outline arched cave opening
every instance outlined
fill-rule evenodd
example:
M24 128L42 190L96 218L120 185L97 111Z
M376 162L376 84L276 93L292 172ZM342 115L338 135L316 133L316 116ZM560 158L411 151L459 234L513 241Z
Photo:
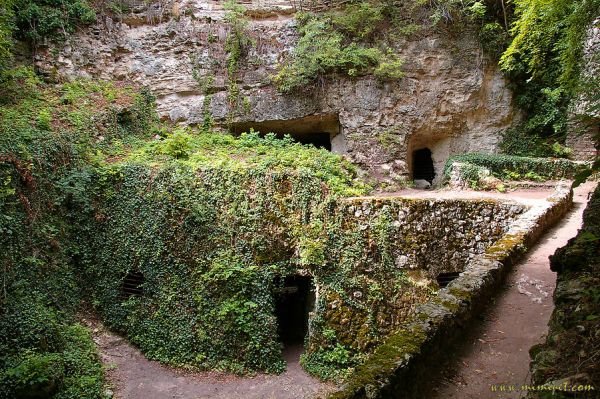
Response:
M132 296L140 296L143 294L143 290L142 286L144 282L144 278L143 274L139 271L129 271L125 276L121 284L120 291L119 295L122 300L126 300Z
M231 124L230 129L231 133L235 135L239 135L252 129L262 135L269 133L274 133L277 137L282 138L287 134L291 136L294 141L304 144L314 145L313 146L331 151L340 153L345 151L343 139L340 133L340 128L339 119L337 114L322 114L318 115L311 115L300 118L275 120L238 122Z
M308 324L309 314L315 306L315 293L311 276L292 275L278 280L275 295L276 305L275 310L278 326L278 334L280 342L286 346L295 346L302 345L308 332Z
M432 156L431 150L428 148L423 148L414 151L412 157L412 162L413 180L425 180L432 184L435 177L435 171Z

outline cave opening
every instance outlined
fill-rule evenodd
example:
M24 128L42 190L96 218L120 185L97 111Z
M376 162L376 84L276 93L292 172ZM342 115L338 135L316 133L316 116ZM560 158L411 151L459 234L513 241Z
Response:
M435 177L435 172L434 165L432 157L432 151L428 148L424 148L413 151L412 162L413 180L425 180L432 184Z
M279 279L275 296L276 303L275 310L278 326L278 334L280 342L286 347L297 345L302 345L308 332L308 323L309 315L315 304L315 293L311 276L292 275Z
M229 127L232 134L237 135L254 130L263 136L269 133L273 133L279 138L289 135L293 140L299 143L308 145L334 152L341 153L345 152L345 145L343 137L340 133L340 126L339 119L337 114L321 114L317 115L311 115L299 118L290 119L258 121L236 122Z

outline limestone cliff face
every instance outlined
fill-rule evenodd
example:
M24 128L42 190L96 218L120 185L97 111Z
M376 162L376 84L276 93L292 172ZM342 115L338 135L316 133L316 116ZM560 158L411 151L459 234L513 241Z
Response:
M582 71L583 77L591 88L589 93L581 95L574 101L571 107L569 117L569 130L565 144L573 149L573 156L579 160L593 161L599 155L600 125L600 102L593 88L599 85L600 59L600 18L596 18L588 28L586 38L583 45L583 54Z
M511 105L511 94L499 70L483 56L474 35L467 33L454 37L434 32L397 42L397 50L404 60L405 78L392 82L381 82L370 76L355 78L332 77L308 93L280 94L270 81L279 63L292 51L297 38L291 3L273 0L254 0L245 4L251 19L249 33L254 43L237 76L240 91L238 104L234 110L228 99L225 42L230 29L224 21L225 12L218 1L174 0L147 6L130 4L133 11L120 17L101 17L98 24L78 33L65 45L52 45L37 53L36 64L41 71L56 78L90 77L134 81L149 87L158 98L158 110L162 117L188 124L201 123L208 112L217 124L237 132L252 127L260 131L291 132L299 135L318 132L330 135L332 150L345 154L380 180L392 182L412 177L412 151L426 147L431 150L437 181L441 176L443 164L449 155L470 151L495 152L500 137L499 133L514 122L516 115ZM198 80L210 82L209 87L202 87Z

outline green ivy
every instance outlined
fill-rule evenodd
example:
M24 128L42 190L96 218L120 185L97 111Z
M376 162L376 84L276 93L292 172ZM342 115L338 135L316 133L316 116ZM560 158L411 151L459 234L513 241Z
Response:
M30 71L23 68L13 72L25 78L13 81L15 96L0 109L0 254L2 289L0 296L0 397L9 399L26 395L62 398L102 398L103 374L95 346L87 330L78 324L75 316L81 300L77 271L78 259L81 250L71 238L81 210L91 208L90 194L86 189L91 179L90 164L114 155L111 144L118 142L133 144L153 122L154 114L151 96L138 94L134 89L122 89L106 83L76 82L53 88L43 86Z
M467 165L462 170L462 179L469 182L472 185L476 185L479 180L482 168L489 170L494 177L505 180L534 180L538 181L556 179L570 179L589 167L585 165L564 159L556 159L525 157L506 155L474 153L470 153L450 157L446 163L444 170L444 175L446 179L450 178L449 174L454 163L457 162Z
M563 143L567 129L567 113L570 102L577 96L582 94L588 96L596 91L594 85L587 85L580 77L582 54L585 35L592 21L597 17L600 4L599 0L519 0L514 2L516 18L511 29L512 41L500 60L500 65L511 80L516 96L516 104L525 114L525 120L506 136L502 145L505 152L516 155L550 155L546 148L556 142Z

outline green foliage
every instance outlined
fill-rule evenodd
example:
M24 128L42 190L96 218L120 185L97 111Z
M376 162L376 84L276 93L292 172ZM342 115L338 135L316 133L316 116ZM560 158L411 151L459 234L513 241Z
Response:
M376 1L363 0L349 3L338 9L333 9L322 14L296 13L296 19L300 38L291 57L282 64L273 79L281 92L289 92L322 83L327 76L338 74L352 77L372 74L382 80L398 80L404 76L402 68L403 62L398 52L397 43L403 37L428 29L446 29L453 24L455 28L478 28L481 44L488 54L498 58L506 46L508 37L505 27L500 26L495 3L490 7L483 2L472 0L444 0L432 2L400 2L388 0Z
M14 25L14 13L12 7L12 0L0 0L0 74L3 73L8 64L12 58L13 37Z
M374 76L382 80L394 80L401 79L404 75L402 68L403 62L398 56L390 52L389 52L380 59L379 65L375 68L373 72Z
M512 128L510 128L503 132L500 147L503 153L513 155L535 157L546 157L569 158L573 150L557 142L554 137L543 138L537 135L531 134L527 134L522 125Z
M0 110L0 263L4 266L0 272L3 288L0 299L0 398L24 397L25 393L46 397L53 393L55 398L101 398L103 378L95 347L87 331L76 323L74 317L80 298L75 266L80 249L71 237L80 209L90 209L90 193L86 191L90 181L89 164L112 155L112 143L125 141L130 146L153 124L152 98L129 89L120 89L105 83L74 82L60 87L51 88L42 86L30 71L23 68L12 72L14 76L24 76L13 81L15 95Z
M274 312L277 280L300 272L312 274L322 296L311 324L311 337L307 345L310 368L323 377L341 375L364 359L363 354L394 327L367 309L389 309L411 287L393 261L390 239L391 223L387 214L368 222L367 230L348 224L345 209L336 204L338 196L363 195L368 189L357 177L356 169L339 155L296 143L288 136L278 140L275 134L246 133L238 137L158 124L149 93L102 83L77 81L62 86L44 87L0 110L0 232L0 261L7 265L1 277L6 284L0 320L0 370L6 393L15 393L28 380L17 376L54 376L46 379L64 397L95 397L101 388L98 360L84 345L90 339L70 334L81 297L89 299L106 324L122 332L150 358L176 366L219 369L242 373L257 371L280 372L284 368ZM349 337L337 315L326 314L330 301L338 301L346 315L362 315L360 335ZM143 274L142 294L123 297L122 286L126 274L135 271ZM357 274L357 267L372 267L368 278ZM56 377L44 367L57 360ZM359 299L352 294L357 290L363 293Z
M69 34L73 33L78 25L91 23L95 21L96 17L95 13L86 0L14 0L16 35L20 38L28 40L35 44L41 43L44 39L60 38L64 39Z
M301 14L297 15L300 38L291 60L281 67L274 79L279 89L284 92L289 92L312 84L316 81L321 80L328 74L336 73L345 74L349 76L358 76L377 71L377 76L383 79L396 79L402 77L402 62L397 54L390 50L378 48L367 42L376 33L377 23L382 20L382 10L367 3L361 3L356 5L351 5L342 13L322 16L310 14Z
M228 79L227 96L229 106L228 123L231 123L236 113L241 112L240 94L240 90L237 84L237 74L242 61L247 55L249 50L253 43L249 35L248 28L249 22L245 15L245 8L235 0L229 0L223 5L227 12L225 16L225 20L230 29L225 44L225 50L227 54L227 75ZM204 125L208 127L209 121L206 115ZM205 103L205 110L207 107L207 103Z
M35 73L32 68L22 66L10 69L0 69L0 105L13 103L21 99L28 97L34 97L35 93L41 82Z
M162 152L167 155L168 155L177 159L184 159L189 156L189 152L191 148L190 142L191 140L191 136L181 129L177 129L172 134L168 134L166 138L162 143Z
M450 157L447 162L444 171L445 178L449 178L450 170L454 162L459 162L463 164L463 179L470 182L476 183L481 175L481 168L485 168L490 171L493 176L500 179L511 180L516 180L525 179L538 181L567 178L572 178L579 172L588 168L584 165L563 159L556 159L538 158L491 154L469 153Z
M579 73L581 65L583 40L587 29L600 10L600 2L596 0L517 0L515 12L517 17L511 30L513 37L512 42L500 59L500 65L513 82L518 106L525 111L526 117L517 135L532 143L531 147L539 154L535 141L547 142L562 141L566 132L567 108L571 99L582 89ZM517 155L523 155L522 151L514 151L515 144L511 142L504 145L505 151ZM594 89L582 87L588 91Z
M480 27L479 34L479 39L484 50L495 59L499 59L505 50L509 42L509 35L505 28L499 22L493 21L495 22L486 22Z
M340 14L333 15L332 22L344 35L356 38L361 40L371 38L377 31L384 19L383 10L382 5L377 5L367 2L361 2L348 5Z

